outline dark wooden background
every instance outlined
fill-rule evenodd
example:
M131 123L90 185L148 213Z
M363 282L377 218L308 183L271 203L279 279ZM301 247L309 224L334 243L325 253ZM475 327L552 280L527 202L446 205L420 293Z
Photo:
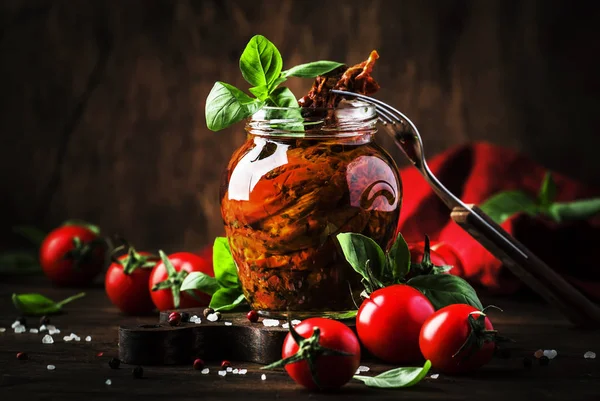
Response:
M0 179L1 185L0 236L6 239L13 223L33 223L47 230L70 216L98 222L107 232L122 232L139 246L171 250L199 248L223 232L217 200L220 175L234 149L244 141L241 125L216 134L205 129L204 101L214 81L221 80L246 88L238 68L238 57L250 36L262 32L280 48L286 67L322 58L354 63L364 59L373 48L382 55L375 74L383 89L378 96L406 112L421 129L429 156L466 141L484 140L521 150L548 167L594 184L600 179L598 164L600 101L598 13L593 1L547 0L429 0L391 1L213 0L65 0L61 1L5 0L0 3ZM288 84L299 97L311 82L295 80ZM390 140L381 140L391 150Z

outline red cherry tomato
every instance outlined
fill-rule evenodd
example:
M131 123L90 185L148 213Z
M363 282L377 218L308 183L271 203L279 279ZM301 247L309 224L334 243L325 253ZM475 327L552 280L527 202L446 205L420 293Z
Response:
M316 368L316 376L321 389L335 389L344 385L352 378L360 364L361 355L359 342L352 330L344 324L335 320L324 318L310 318L303 321L294 327L296 331L301 337L308 338L312 336L314 327L320 328L319 346L352 354L348 356L334 355L318 356L315 362ZM297 362L286 365L285 368L291 378L297 383L311 390L319 389L313 380L307 360L302 360ZM284 341L282 352L282 358L290 357L296 354L300 348L289 332Z
M158 261L158 257L147 252L135 252L133 261L129 261L130 255L126 254L119 257L117 262L113 262L109 267L105 279L105 290L111 302L126 314L135 315L145 314L152 311L154 307L148 286L152 269ZM129 272L125 272L124 267L129 267L128 262L135 264Z
M162 289L154 291L151 290L155 285L168 279L169 275L162 261L155 266L150 275L149 286L153 303L161 311L177 308L174 304L173 294L171 288ZM176 272L185 271L189 273L196 271L202 272L214 278L212 262L202 258L194 254L186 252L180 252L169 255L168 258L171 262ZM194 290L195 295L199 298L198 300L184 292L180 293L180 304L178 308L188 308L206 306L210 303L211 296L197 290Z
M375 356L384 361L397 364L402 363L411 363L422 360L422 356L419 350L419 335L422 325L435 310L430 301L418 290L407 285L397 284L374 291L361 305L357 314L356 325L359 338L365 347Z
M461 275L463 272L463 264L461 259L452 246L445 242L435 241L430 241L430 255L432 263L437 266L449 265L454 267L447 273L455 275ZM411 263L421 263L423 258L425 242L409 243L409 249L411 257Z
M89 285L92 281L104 268L105 260L106 245L100 242L98 235L89 229L81 226L71 225L65 225L57 228L49 233L41 244L39 254L41 266L46 276L57 286L80 286Z
M465 348L455 356L468 339L469 335L485 335L485 332L473 333L469 323L469 317L471 313L475 319L481 316L481 312L469 305L463 304L454 304L444 307L436 312L424 323L420 333L419 345L422 353L425 358L431 361L433 367L444 373L451 374L463 373L475 370L489 362L493 356L495 345L494 341L486 341L480 349L475 346ZM490 331L494 328L486 315L481 330Z

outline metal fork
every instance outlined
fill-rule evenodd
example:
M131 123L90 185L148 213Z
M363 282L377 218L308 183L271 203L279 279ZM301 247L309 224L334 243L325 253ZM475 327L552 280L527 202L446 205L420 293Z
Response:
M507 232L476 206L468 205L446 188L435 176L428 167L424 154L422 140L417 128L404 114L387 104L371 97L355 93L337 90L332 90L333 93L359 99L374 105L380 119L386 127L390 128L396 144L420 172L436 194L452 211L452 218L493 254L497 257L530 287L551 303L555 304L572 322L581 326L600 326L600 307L592 302Z

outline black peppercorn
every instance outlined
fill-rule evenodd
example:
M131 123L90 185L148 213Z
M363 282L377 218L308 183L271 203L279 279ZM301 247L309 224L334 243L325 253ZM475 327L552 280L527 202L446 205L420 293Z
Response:
M221 320L222 315L221 314L221 313L217 311L218 312L215 312L216 317L217 315L217 321Z
M27 322L25 317L19 317L15 320L18 321L21 325L26 326L27 324Z
M186 312L181 312L181 322L185 323L189 322L190 316L190 314Z
M16 356L18 360L26 360L28 359L28 355L27 354L23 352L18 352Z
M45 325L49 325L50 323L50 318L46 316L42 316L40 319L40 326Z
M523 360L523 364L525 368L531 368L532 366L532 360L530 358L526 357Z
M550 359L546 356L541 356L539 359L539 364L542 366L547 366L549 363Z
M132 370L132 374L134 378L138 379L143 377L143 369L141 366L137 366Z
M118 369L120 365L120 360L116 358L111 358L108 363L111 369Z
M206 308L203 310L203 314L205 318L206 317L210 314L214 313L214 309L210 308Z

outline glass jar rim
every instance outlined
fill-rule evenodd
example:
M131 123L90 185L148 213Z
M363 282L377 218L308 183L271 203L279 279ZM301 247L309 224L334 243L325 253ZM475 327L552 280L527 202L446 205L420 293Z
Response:
M250 134L265 136L312 137L345 137L362 135L376 132L376 124L378 119L375 107L373 104L358 100L343 101L336 107L287 107L265 106L260 109L251 117L247 120L246 129Z

